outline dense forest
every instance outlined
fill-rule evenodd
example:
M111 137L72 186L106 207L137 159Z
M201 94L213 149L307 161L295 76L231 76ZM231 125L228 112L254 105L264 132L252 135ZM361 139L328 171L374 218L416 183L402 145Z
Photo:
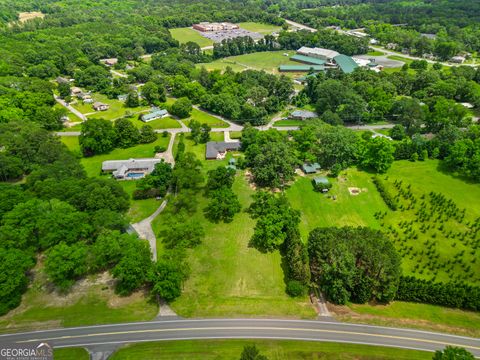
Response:
M328 1L295 2L284 10L287 18L318 28L329 26L338 26L349 29L365 28L367 33L384 44L393 43L398 45L398 50L407 49L410 53L418 55L433 54L441 59L446 60L462 51L471 52L480 52L480 4L479 0L469 1L456 0L442 1L355 1L351 0L330 6ZM420 34L430 34L435 36L426 36Z

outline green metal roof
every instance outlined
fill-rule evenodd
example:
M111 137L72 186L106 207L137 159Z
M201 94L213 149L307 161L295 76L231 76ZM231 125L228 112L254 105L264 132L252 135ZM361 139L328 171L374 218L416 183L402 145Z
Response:
M296 54L290 58L291 60L305 63L309 64L318 65L324 65L326 61L325 60L312 57L298 54Z
M307 72L311 70L316 71L323 71L325 66L321 65L280 65L279 67L279 71L290 71Z
M322 176L320 177L314 177L313 180L315 184L328 184L330 183L328 179L328 178Z
M350 73L354 71L358 66L358 65L351 57L341 54L339 55L338 55L333 58L335 62L344 73Z

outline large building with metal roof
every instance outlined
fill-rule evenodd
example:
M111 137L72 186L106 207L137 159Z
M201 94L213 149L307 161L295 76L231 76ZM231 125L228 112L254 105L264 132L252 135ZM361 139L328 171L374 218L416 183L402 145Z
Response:
M336 56L333 59L335 63L340 69L343 73L350 73L354 71L355 69L359 67L357 63L354 61L352 57L346 55L340 54Z

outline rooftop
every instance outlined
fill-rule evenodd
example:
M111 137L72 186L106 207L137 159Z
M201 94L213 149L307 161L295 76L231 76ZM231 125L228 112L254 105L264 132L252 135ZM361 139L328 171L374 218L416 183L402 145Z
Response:
M335 55L334 60L335 62L343 72L348 74L349 73L353 72L357 67L358 69L358 65L353 59L353 58L346 55L341 54L336 56Z
M304 54L310 54L327 58L334 58L334 57L339 55L339 53L333 50L315 47L315 48L306 47L302 47L296 51L299 53Z
M279 71L290 71L307 72L311 70L316 71L324 71L325 67L322 65L309 65L305 64L307 65L280 65L279 67Z
M318 176L320 177L314 177L313 180L315 184L328 184L330 183L328 179L329 178L327 178L323 176Z
M295 110L289 115L293 117L308 118L313 118L318 117L317 113L313 112L314 111L302 110Z
M296 54L290 58L291 60L306 63L316 65L324 65L326 61L322 59L312 57L298 54Z
M241 146L241 142L235 141L237 142L207 142L206 147L206 158L209 159L216 158L220 152L221 153L222 153L228 150L239 150Z
M152 111L146 114L142 115L142 120L145 121L153 120L157 118L162 117L168 114L167 110L161 109L152 109Z

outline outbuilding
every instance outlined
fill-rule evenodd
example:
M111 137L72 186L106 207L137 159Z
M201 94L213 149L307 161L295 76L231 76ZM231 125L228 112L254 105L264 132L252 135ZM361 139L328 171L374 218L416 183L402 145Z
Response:
M329 191L331 189L332 185L328 179L329 178L327 178L323 176L321 176L313 178L312 183L316 191L324 192L324 193Z

